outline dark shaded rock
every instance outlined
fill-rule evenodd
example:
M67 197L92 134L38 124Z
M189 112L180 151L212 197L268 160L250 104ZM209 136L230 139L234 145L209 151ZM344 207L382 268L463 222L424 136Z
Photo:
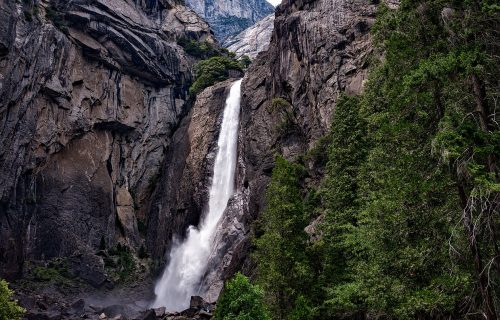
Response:
M212 310L213 306L213 305L204 300L201 296L192 296L190 299L190 308L193 309L204 310L208 311Z
M157 318L154 310L148 310L142 314L138 319L139 320L156 320Z
M44 312L29 312L25 314L25 318L28 320L59 320L63 319L61 313L56 311L46 311Z
M86 281L90 284L95 287L100 287L108 280L105 272L103 259L100 257L92 254L86 253L78 253L73 256L69 258L69 265L70 271L73 276L78 277Z
M138 223L147 224L149 213L147 209L161 172L174 132L192 105L188 100L188 91L194 60L186 57L182 48L177 43L177 38L186 36L203 41L215 42L208 26L191 10L174 0L130 1L104 0L61 1L35 2L32 21L27 21L15 1L0 1L0 275L10 279L20 276L24 260L45 260L57 257L70 257L77 251L92 255L103 242L107 250L121 243L138 252L145 240ZM101 265L96 260L81 268L74 267L76 274L99 287L104 281ZM150 247L168 247L170 238L158 237Z
M72 304L71 303L70 309L66 310L69 315L73 315L77 316L83 314L86 306L85 302L83 299L79 299Z
M199 313L200 310L195 308L189 308L180 312L180 315L183 316L190 318L192 318Z

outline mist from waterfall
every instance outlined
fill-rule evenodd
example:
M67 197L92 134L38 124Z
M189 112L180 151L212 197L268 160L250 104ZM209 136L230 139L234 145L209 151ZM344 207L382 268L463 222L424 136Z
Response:
M183 242L175 241L171 250L168 265L155 288L156 298L152 307L165 307L170 311L180 311L188 308L191 295L198 295L200 281L206 270L208 260L213 244L213 239L219 222L226 208L228 201L234 192L236 162L237 158L237 148L240 105L240 96L241 79L232 84L229 95L226 99L222 123L218 140L218 149L213 172L212 183L210 189L208 211L198 227L190 226L187 231L187 236Z

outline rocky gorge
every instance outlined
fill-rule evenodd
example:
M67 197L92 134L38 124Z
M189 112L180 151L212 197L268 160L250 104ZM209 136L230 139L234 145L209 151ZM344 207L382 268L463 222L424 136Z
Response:
M210 318L216 301L226 281L239 271L252 276L256 270L250 255L255 222L266 206L265 192L271 177L276 153L293 161L321 147L321 139L330 129L333 112L341 94L357 95L363 92L371 57L375 54L370 33L380 2L365 0L285 0L276 9L275 14L262 21L270 45L261 47L260 37L251 37L257 47L251 50L254 59L243 78L235 189L221 221L201 287L202 299L194 298L188 311L170 314L164 310L148 310L154 281L163 267L174 237L184 237L188 225L197 225L206 209L212 169L214 164L224 104L232 82L243 75L235 71L230 79L219 82L194 96L188 91L196 75L195 66L200 59L189 54L177 40L184 38L218 47L217 38L226 39L268 15L272 10L269 5L257 1L245 2L248 8L240 8L223 1L212 1L140 0L0 1L0 275L17 283L19 301L28 308L28 319L72 319L85 315L91 319L199 319ZM309 159L306 164L311 175L305 183L319 185L325 165ZM396 7L399 1L384 1L390 7ZM41 287L30 282L46 281Z

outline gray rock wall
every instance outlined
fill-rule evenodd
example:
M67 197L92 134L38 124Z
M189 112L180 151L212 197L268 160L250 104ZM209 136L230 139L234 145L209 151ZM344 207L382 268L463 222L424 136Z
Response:
M274 26L274 13L257 22L255 25L254 25L246 29L237 35L229 37L222 45L231 51L236 53L237 58L246 55L253 59L261 52L267 50L270 42Z
M108 248L120 242L138 250L144 242L144 235L139 232L139 224L147 224L149 220L148 208L171 146L172 135L190 108L188 90L193 62L176 43L176 38L182 36L213 42L208 26L193 12L174 1L161 0L150 1L88 0L39 2L0 0L0 273L6 277L18 276L25 260L72 256L76 251L94 253L103 240ZM168 245L169 238L157 238L162 246ZM152 248L159 244L151 243Z
M236 35L247 28L274 12L274 7L265 0L246 0L242 1L232 0L186 0L186 5L190 7L208 22L218 40L222 43L231 35Z

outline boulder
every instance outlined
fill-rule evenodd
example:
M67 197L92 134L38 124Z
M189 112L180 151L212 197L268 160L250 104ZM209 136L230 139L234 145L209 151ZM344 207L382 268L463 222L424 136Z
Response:
M104 266L104 262L102 257L93 254L87 253L77 253L69 258L69 267L70 271L73 276L78 277L84 280L94 287L99 288L108 280L105 271Z

